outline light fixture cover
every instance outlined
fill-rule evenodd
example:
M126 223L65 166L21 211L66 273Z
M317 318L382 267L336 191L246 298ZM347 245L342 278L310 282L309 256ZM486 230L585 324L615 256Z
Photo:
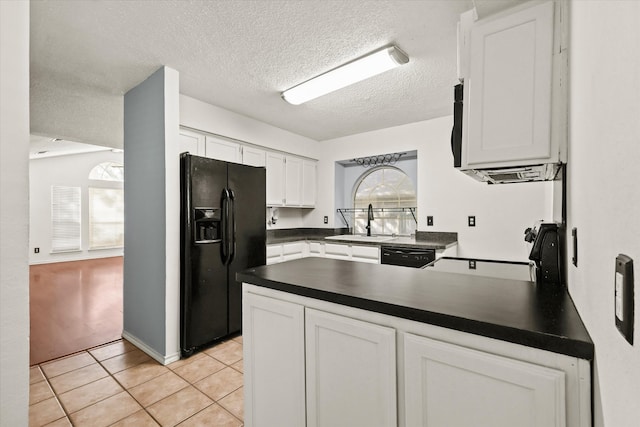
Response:
M294 105L298 105L326 94L382 73L403 64L410 62L408 56L395 46L391 46L379 49L367 55L336 68L282 92L281 96L286 101Z

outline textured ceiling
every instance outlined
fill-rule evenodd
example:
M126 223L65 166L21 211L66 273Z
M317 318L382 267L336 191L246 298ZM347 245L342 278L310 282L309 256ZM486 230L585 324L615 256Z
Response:
M179 71L181 93L316 140L323 140L452 114L452 88L456 80L456 23L460 13L473 7L472 0L382 1L168 1L31 1L31 88L57 88L47 91L47 101L31 108L42 118L62 107L55 97L71 88L78 102L100 93L106 96L120 96L143 80L163 64ZM281 91L387 44L395 44L408 54L410 62L404 66L299 106L289 105L280 98Z

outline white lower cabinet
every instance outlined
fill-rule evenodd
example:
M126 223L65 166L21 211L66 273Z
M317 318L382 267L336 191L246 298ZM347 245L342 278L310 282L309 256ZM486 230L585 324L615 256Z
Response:
M336 426L367 427L373 426L388 427L397 426L396 373L396 335L394 329L308 308L303 305L247 292L246 285L243 294L243 334L245 426L332 427Z
M325 256L325 252L324 243L316 242L309 242L309 256L318 257L323 257Z
M404 371L406 426L446 426L450 427L479 426L564 427L566 423L565 408L565 372L553 369L410 334L404 334Z
M243 287L243 313L245 426L342 426L457 427L461 426L524 427L583 427L591 425L591 368L590 361L507 342L256 286L245 283Z
M304 342L304 306L244 292L243 299L244 404L245 409L244 420L246 425L258 427L262 426L299 427L305 425L305 365Z
M349 245L345 244L325 243L325 258L348 260L352 258L351 257Z
M351 259L354 261L366 262L371 263L376 263L376 264L380 262L380 248L376 246L363 246L351 245Z
M371 246L316 242L299 241L287 243L267 245L267 264L273 264L290 260L308 257L322 257L372 263L380 263L380 248L376 246Z
M268 265L283 262L283 244L275 244L273 245L267 245L266 250L266 264Z
M346 317L307 308L305 312L307 427L320 427L347 426L355 427L384 426L395 426L397 422L396 399L395 329L356 320Z
M303 258L308 251L307 244L304 240L300 242L296 242L286 243L282 245L283 249L283 261L288 261L290 260Z

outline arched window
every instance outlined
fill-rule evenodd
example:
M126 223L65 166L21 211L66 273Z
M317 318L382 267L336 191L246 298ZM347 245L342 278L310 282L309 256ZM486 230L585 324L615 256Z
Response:
M103 249L124 247L124 196L123 192L124 168L122 164L113 162L103 162L94 167L89 174L89 180L102 181L89 187L89 249Z
M124 182L124 169L123 165L118 163L112 162L104 162L99 164L92 169L89 174L89 179L94 180L113 181Z
M356 209L363 208L363 211L355 211L354 233L365 233L367 222L367 208L370 203L375 210L374 219L371 223L372 234L390 234L409 235L415 232L416 224L411 209L415 210L417 203L416 192L412 181L403 171L394 167L380 167L366 172L355 186L353 204Z

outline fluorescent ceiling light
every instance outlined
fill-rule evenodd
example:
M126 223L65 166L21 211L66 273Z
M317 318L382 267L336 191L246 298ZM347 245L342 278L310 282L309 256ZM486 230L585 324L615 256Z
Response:
M382 73L403 64L407 63L409 59L406 54L395 46L391 46L380 49L369 54L311 79L285 91L281 95L284 100L294 105L298 105L326 94Z

